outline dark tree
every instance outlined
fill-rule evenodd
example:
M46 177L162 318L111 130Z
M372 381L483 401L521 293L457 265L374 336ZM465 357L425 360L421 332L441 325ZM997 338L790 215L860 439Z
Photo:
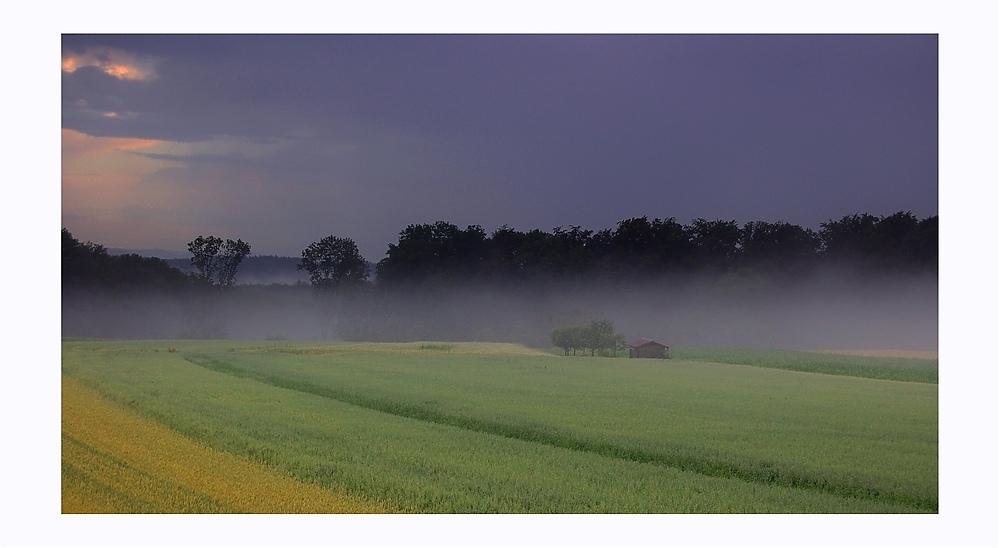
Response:
M488 241L488 269L492 278L501 280L518 281L522 279L524 266L516 255L516 251L523 244L524 234L504 225L494 231Z
M62 285L64 289L99 289L117 292L137 290L165 290L186 289L190 287L192 278L170 265L162 259L129 254L114 256L110 255L104 246L90 242L82 243L75 239L67 229L62 228Z
M875 229L879 222L878 218L869 214L851 214L837 221L831 220L820 225L819 237L821 242L821 252L826 260L847 263L860 263L872 255L876 247Z
M553 247L555 252L552 257L551 268L552 274L575 277L585 274L593 266L593 259L591 249L591 238L594 231L582 229L578 226L571 226L568 230L558 226L553 231L554 241L559 244Z
M188 251L192 254L191 263L198 269L200 278L206 282L224 287L229 287L235 284L237 270L240 263L250 252L250 245L240 240L234 241L230 239L225 240L212 236L205 237L200 236L188 244Z
M679 224L674 218L661 219L657 218L651 222L644 216L621 221L610 238L611 253L602 253L611 258L610 270L619 272L644 275L686 270L692 267L690 263L694 249L689 228Z
M938 226L938 216L936 215L919 222L911 237L906 243L912 255L916 267L927 271L936 271L938 267L939 239Z
M551 234L538 229L534 229L524 234L521 244L515 252L516 261L521 264L527 277L538 279L549 279L557 275L560 268L558 256L558 251L561 245L557 238Z
M848 215L837 221L832 220L822 224L819 233L822 257L828 262L845 265L852 265L866 271L931 270L937 267L938 226L937 215L919 222L911 212L907 211L881 217L864 214Z
M320 292L320 297L318 301L321 330L321 336L325 340L337 331L340 316L345 314L344 308L360 295L368 276L368 266L352 239L336 237L331 235L311 244L302 251L302 258L297 268L309 272L311 285Z
M906 270L918 268L927 265L926 251L932 244L936 252L936 229L932 233L925 230L927 225L922 225L910 211L894 213L886 217L881 217L874 231L873 242L881 257L881 266L886 269L899 270Z
M809 274L825 262L863 269L909 269L934 270L937 265L937 216L919 222L907 211L883 217L856 214L822 224L819 233L785 222L750 222L741 227L734 221L696 219L689 225L682 225L672 218L650 220L644 216L623 220L614 228L595 232L576 226L554 228L550 234L536 229L524 233L503 225L488 238L477 224L464 230L445 222L408 226L378 264L378 283L445 288L464 281L488 281L494 283L542 282L539 287L586 280L619 283L654 277L680 280L704 274L733 278L734 274L767 282L795 280Z
M613 338L613 345L612 349L613 353L613 356L617 357L617 352L620 350L628 350L628 343L625 337L622 333L616 333Z
M617 350L625 347L625 339L623 335L615 332L614 324L610 320L603 319L599 320L593 320L587 325L557 327L550 333L550 339L554 345L564 350L564 355L568 355L571 349L576 356L576 349L590 349L592 357L601 351L610 350L617 356Z
M310 282L315 288L324 290L337 289L344 287L353 288L360 287L367 280L368 274L367 263L361 255L353 239L336 237L331 235L311 244L302 251L301 263L297 265L297 269L308 271L310 278Z
M111 257L105 274L114 284L115 288L123 291L138 290L170 290L187 289L193 287L194 278L171 266L163 259L152 257L144 257L134 253Z
M602 319L600 320L592 320L590 324L587 328L587 345L591 350L591 355L594 356L596 352L604 350L613 349L616 344L616 336L614 324L609 319Z
M235 241L227 239L221 251L222 263L222 267L219 274L219 284L224 287L228 287L235 284L237 270L239 265L246 256L250 254L250 245L240 240Z
M219 271L221 267L219 253L224 240L213 236L206 237L200 236L188 244L188 251L192 254L191 263L198 269L198 273L199 278L208 283L215 283Z
M612 248L611 258L612 262L609 266L613 272L635 272L646 273L650 271L652 265L660 263L660 259L656 254L655 234L652 226L646 216L620 221L610 240Z
M400 282L423 283L437 283L471 279L479 276L488 256L487 238L484 230L478 225L470 225L464 231L449 222L440 221L433 224L410 225L400 233L398 244L390 244L386 256L377 264L377 279L379 283L392 284Z
M571 349L575 351L579 346L573 327L558 327L553 329L550 335L550 339L553 345L564 350L564 355L568 356Z
M735 221L709 221L700 218L694 220L690 228L691 241L694 246L696 255L695 260L695 268L713 270L724 270L733 264L738 250L741 232Z
M81 243L65 228L63 227L61 245L61 270L63 287L80 287L100 284L103 278L111 259L104 247L91 242Z
M741 231L740 238L740 255L743 266L769 273L801 273L803 269L815 263L820 243L819 237L811 230L784 222L773 223L760 221L746 223Z

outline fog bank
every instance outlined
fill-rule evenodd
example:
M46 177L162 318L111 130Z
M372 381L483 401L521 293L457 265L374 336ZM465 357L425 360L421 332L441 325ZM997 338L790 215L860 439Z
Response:
M809 349L864 349L937 350L938 322L937 278L929 275L859 280L829 273L794 283L777 284L757 279L725 277L708 281L584 284L454 287L415 291L381 291L349 298L324 299L308 286L244 286L230 291L193 295L140 294L127 296L90 293L63 294L63 336L122 338L216 338L292 340L401 341L430 340L516 342L538 347L550 346L549 333L557 326L585 323L596 318L609 318L628 340L645 337L676 347L710 346Z

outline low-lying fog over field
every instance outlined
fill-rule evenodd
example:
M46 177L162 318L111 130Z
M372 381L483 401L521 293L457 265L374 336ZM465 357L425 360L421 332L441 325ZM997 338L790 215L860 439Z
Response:
M104 297L94 293L69 293L63 295L62 335L72 337L267 339L275 340L400 341L428 340L517 342L540 347L549 347L552 328L608 318L627 339L650 338L675 347L710 346L815 349L892 349L929 352L937 349L938 317L937 277L907 276L859 279L830 274L784 285L725 276L706 281L583 284L449 287L433 290L394 290L330 299L306 285L241 286L226 290L183 295L155 294Z

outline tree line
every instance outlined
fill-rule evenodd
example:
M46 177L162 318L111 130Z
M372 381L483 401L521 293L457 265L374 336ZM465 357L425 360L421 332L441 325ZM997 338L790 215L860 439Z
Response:
M144 290L190 290L199 285L199 280L172 267L163 259L140 256L136 254L111 255L104 246L91 242L80 242L67 229L63 227L61 242L61 281L63 289L98 289L122 292Z
M193 291L215 288L230 288L236 284L238 268L243 259L250 254L250 245L240 240L223 239L212 236L200 236L188 244L192 264L198 271L193 274L186 274L163 259L132 254L111 255L103 245L90 242L81 242L63 227L61 241L61 282L64 290L83 289L94 289L120 292L157 290L172 291L182 290Z
M576 226L558 227L549 232L539 230L519 231L504 225L489 235L477 224L463 229L447 222L411 225L400 232L398 244L390 244L385 258L377 263L377 280L381 285L421 285L462 281L522 281L573 278L628 279L668 275L722 273L743 270L776 277L802 275L821 265L835 265L865 272L936 272L938 249L938 216L919 220L909 211L880 217L859 213L822 223L818 232L785 222L753 221L740 226L734 221L696 219L686 226L671 218L636 217L619 222L615 228L593 231Z
M833 265L861 272L936 272L938 251L938 216L918 219L909 211L878 217L868 214L854 214L822 223L818 232L785 222L752 221L740 226L734 221L696 219L686 226L673 219L638 217L620 221L615 228L594 231L576 226L554 228L550 233L539 230L519 231L504 225L488 235L478 224L462 228L445 221L408 225L372 271L352 239L330 235L303 248L298 268L308 272L312 287L326 291L445 286L459 282L523 283L578 279L623 280L675 275L750 273L778 279L803 275L822 265ZM111 256L101 244L78 242L64 227L62 235L62 287L100 287L114 289L232 287L236 282L239 264L250 252L250 245L242 241L201 235L187 245L196 274L188 277L161 259L127 255Z

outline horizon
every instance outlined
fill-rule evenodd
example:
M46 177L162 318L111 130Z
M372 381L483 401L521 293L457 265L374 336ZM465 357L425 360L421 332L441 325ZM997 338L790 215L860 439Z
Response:
M190 257L190 253L184 250L155 247L113 247L105 246L109 254L116 255L133 253L143 256L167 259L186 259ZM839 217L825 220L813 226L807 226L797 225L802 228L818 232L820 225L832 221L837 221L846 216L857 214L870 214L877 218L881 218L893 214L907 211L900 210L887 213L856 212L848 213ZM613 230L617 225L612 226L596 228L579 225L566 225L549 229L535 228L523 229L516 227L508 227L521 232L528 232L532 230L540 230L544 232L551 233L554 228L567 228L571 226L578 226L585 230L592 230L596 232L607 229ZM251 252L248 257L257 257L300 258L301 250L293 254L258 253ZM743 228L747 223L759 221L768 222L784 222L780 220L760 219L752 219L737 225ZM104 243L78 237L71 229L65 228L81 242L89 241L100 245ZM381 258L373 260L363 255L364 259L370 263L377 264ZM938 215L936 214L923 217L915 215L918 220L923 220ZM487 230L483 227L489 238L495 230ZM383 256L388 252L388 245L397 243L398 241L386 243L386 251ZM691 219L683 225L688 226L695 219ZM713 221L717 220L728 221L724 219L705 219ZM247 242L252 248L254 242ZM303 249L308 246L310 242L303 245ZM240 239L237 235L234 239ZM463 229L467 227L458 226Z

